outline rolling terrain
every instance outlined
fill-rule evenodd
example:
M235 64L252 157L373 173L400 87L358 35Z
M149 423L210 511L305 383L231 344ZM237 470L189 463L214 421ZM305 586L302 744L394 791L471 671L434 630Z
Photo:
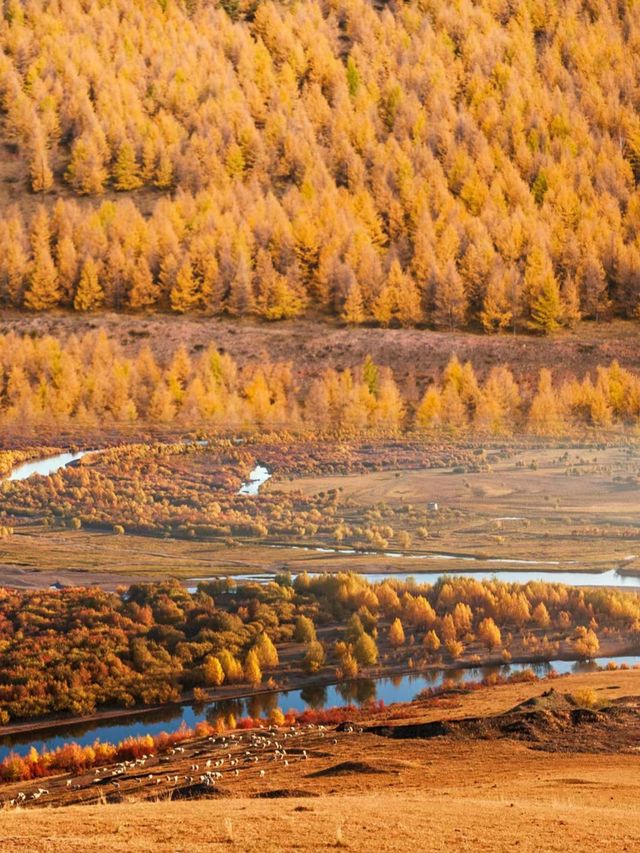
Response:
M387 708L351 726L297 729L284 738L285 731L236 733L236 740L194 741L173 759L148 761L112 777L109 768L99 773L2 787L3 801L25 792L24 806L0 811L3 850L64 851L164 851L254 850L256 827L260 833L260 850L370 849L443 851L447 849L499 850L636 849L640 841L640 826L632 819L638 794L638 699L640 676L635 670L566 677L550 682L505 685ZM214 785L198 785L191 781L222 756L226 760ZM595 710L578 708L574 696L595 697ZM287 757L274 759L274 741L282 743ZM238 776L227 755L240 758ZM34 801L30 796L41 787L49 791Z

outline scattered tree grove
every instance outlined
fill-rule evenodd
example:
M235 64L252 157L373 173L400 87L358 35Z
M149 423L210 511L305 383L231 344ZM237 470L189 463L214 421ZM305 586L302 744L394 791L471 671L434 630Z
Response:
M11 333L0 336L0 423L7 433L26 434L44 428L49 432L77 426L79 430L108 426L127 431L139 424L157 428L190 427L306 430L311 433L397 433L401 431L463 435L470 433L499 436L522 432L544 435L570 434L575 429L594 428L600 430L637 425L640 419L640 376L613 362L579 378L565 373L559 378L543 368L532 386L526 381L518 383L507 365L494 366L481 379L470 362L462 363L454 355L435 383L420 388L399 386L390 368L376 365L368 356L362 364L342 370L329 369L302 377L289 362L263 362L241 366L227 353L220 353L213 344L200 352L191 353L181 345L161 363L146 344L134 355L125 355L120 345L103 332L89 332L82 336L72 336L64 342L51 336L36 338ZM80 298L91 302L101 298L93 263L85 262L81 274L85 285Z
M82 587L60 590L0 590L0 721L92 713L101 708L122 708L178 701L189 690L217 689L236 684L250 687L259 685L267 673L272 680L296 667L300 673L336 672L346 679L393 656L423 654L426 663L444 652L451 661L483 645L494 652L520 646L525 653L542 660L555 657L562 643L580 657L594 657L603 637L634 643L640 635L640 596L608 589L584 589L537 582L522 584L445 577L432 586L389 580L374 584L355 574L300 575L294 581L285 574L266 584L221 580L201 581L193 594L176 581L134 585L116 593ZM294 644L295 653L285 666L279 661L278 646ZM335 638L333 646L315 638L316 629ZM412 631L415 640L404 649L404 626ZM540 605L544 605L549 623L540 628Z

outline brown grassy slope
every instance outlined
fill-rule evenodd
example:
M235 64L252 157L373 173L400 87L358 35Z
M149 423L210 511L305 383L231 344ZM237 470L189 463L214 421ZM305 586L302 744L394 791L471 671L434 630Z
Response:
M637 850L640 844L638 755L633 749L621 754L584 754L539 752L530 743L508 739L473 740L450 737L399 741L370 734L337 734L335 745L331 735L305 760L286 767L282 762L268 763L266 779L252 768L224 784L226 797L196 801L134 802L145 793L129 793L124 802L111 806L93 805L0 812L0 832L3 853L30 851L47 853L109 851L177 853L223 850L260 851L333 849L340 845L355 851L442 851L446 850L499 851ZM380 715L387 721L426 720L499 713L532 696L538 696L551 685L537 683L497 687L432 705L397 706ZM571 692L590 687L600 697L615 699L640 693L640 671L574 676L552 682L557 691ZM275 790L308 794L267 799L264 794ZM45 780L44 786L53 790L64 781Z
M324 319L288 321L273 324L226 320L208 317L151 316L108 313L86 316L61 312L33 315L4 311L0 323L0 333L52 334L65 339L71 334L101 328L121 341L127 353L136 353L143 343L148 343L159 357L166 357L182 343L193 353L213 342L233 356L240 365L263 362L267 358L273 361L291 361L297 374L315 374L326 367L342 369L358 364L370 353L378 364L392 367L399 381L415 380L419 388L438 375L454 353L462 360L470 359L480 376L484 376L493 365L509 364L518 379L534 382L540 367L554 368L559 374L579 375L615 358L626 368L640 369L639 327L637 323L622 321L599 325L584 322L574 331L566 331L549 338L522 335L486 336L464 332L439 332L411 329L346 328Z
M602 795L602 803L583 802L575 785L566 788L552 781L545 797L538 800L520 789L510 793L507 785L489 795L462 794L458 789L435 793L425 790L399 795L390 790L357 795L340 795L311 801L305 799L212 801L84 807L24 814L13 813L2 818L2 848L5 853L90 853L109 850L113 853L206 853L219 850L246 851L314 851L341 848L356 851L501 851L535 851L638 850L640 835L632 817L635 806L630 801L604 803L621 787L612 782ZM573 765L560 772L576 773Z

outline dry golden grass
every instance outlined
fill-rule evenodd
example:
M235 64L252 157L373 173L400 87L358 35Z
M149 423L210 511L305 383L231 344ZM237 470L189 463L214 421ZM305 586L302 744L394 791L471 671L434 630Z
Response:
M77 807L61 810L0 815L4 853L104 853L202 853L219 850L272 852L286 850L315 851L341 847L355 851L510 851L537 851L638 850L640 834L631 817L631 806L581 804L579 787L568 798L536 800L526 796L461 796L455 791L433 794L428 790L399 795L392 792L328 797L318 800L295 799L284 801L246 800L151 804L128 804L106 807ZM233 829L231 840L228 831L229 822Z
M637 753L583 754L539 752L531 744L512 740L459 740L451 737L426 740L395 740L370 734L327 737L325 746L309 761L287 768L281 762L262 779L254 772L227 786L228 797L196 801L174 801L162 796L157 802L126 801L120 804L0 811L1 853L104 853L201 853L220 850L265 851L344 849L356 851L531 851L633 851L640 848L640 823L636 817L640 783ZM417 719L499 713L528 697L540 695L550 684L521 684L489 688L459 699L457 707L429 709L423 705L395 709ZM555 689L573 693L588 690L611 699L640 694L640 671L574 676L554 682ZM305 791L308 795L266 799L255 796L288 785L292 791ZM351 772L331 772L348 759L355 766Z

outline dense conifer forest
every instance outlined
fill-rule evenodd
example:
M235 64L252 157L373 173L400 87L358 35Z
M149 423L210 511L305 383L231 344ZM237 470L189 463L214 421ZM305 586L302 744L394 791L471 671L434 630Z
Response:
M335 317L345 323L550 332L584 318L636 317L640 304L640 167L639 12L636 3L605 0L501 0L453 3L352 0L277 2L259 0L4 0L0 25L0 141L4 147L0 175L0 298L4 305L38 311L59 307L85 312L101 308L193 312L279 319L302 315Z

